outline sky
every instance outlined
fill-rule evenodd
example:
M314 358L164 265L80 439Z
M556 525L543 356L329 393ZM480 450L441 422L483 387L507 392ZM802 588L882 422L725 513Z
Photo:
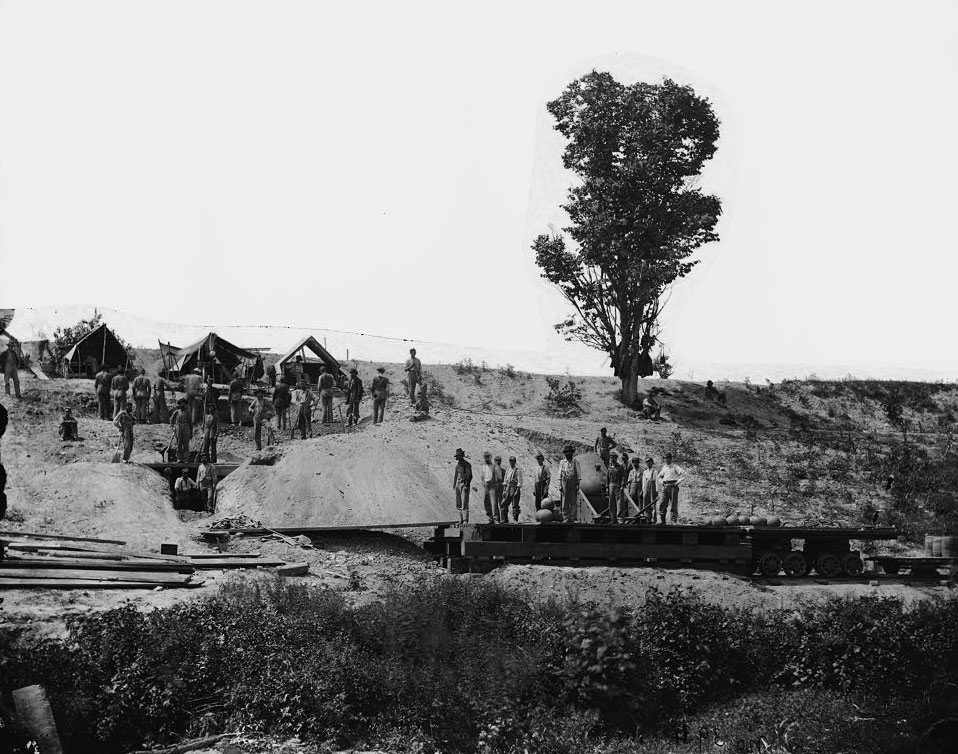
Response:
M664 316L664 337L677 362L846 364L854 367L911 367L958 372L958 355L948 336L958 313L954 235L958 118L958 5L953 2L400 2L5 0L0 6L0 308L90 303L161 321L212 325L296 324L493 348L549 351L564 348L551 327L568 309L537 273L529 245L537 234L568 224L560 207L572 178L561 166L562 143L544 106L571 81L593 69L609 71L624 83L670 77L708 96L722 124L719 149L702 182L724 202L719 242L699 249L700 265L675 287Z

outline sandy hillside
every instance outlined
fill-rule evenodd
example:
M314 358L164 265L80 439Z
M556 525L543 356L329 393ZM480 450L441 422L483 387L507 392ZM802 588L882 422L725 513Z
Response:
M564 443L589 448L602 425L631 453L660 459L671 450L688 474L681 496L680 521L734 512L774 513L792 521L827 519L859 524L867 507L894 513L895 494L884 485L889 470L912 473L900 464L901 416L909 421L910 458L921 457L918 479L935 478L934 494L919 490L909 499L917 505L906 525L936 525L947 520L958 486L951 475L949 433L958 412L958 392L947 385L860 383L789 383L772 386L718 383L729 398L724 407L704 400L702 384L671 380L644 380L642 390L658 389L663 421L649 422L618 402L615 379L572 377L582 394L578 413L557 416L548 407L546 377L472 365L425 365L433 402L432 419L411 423L399 365L387 364L393 390L384 425L371 426L369 396L362 403L363 425L347 434L343 425L313 425L315 437L304 441L284 433L257 461L273 459L272 465L243 465L223 482L216 517L244 514L272 526L366 525L456 520L452 482L454 449L462 446L477 471L484 451L503 456L516 455L526 477L522 516L531 521L531 475L536 451L543 450L555 473ZM2 458L8 472L9 515L0 529L122 539L141 550L158 551L161 542L177 542L185 552L208 549L200 536L211 521L205 514L174 511L164 479L144 466L109 463L118 434L111 423L96 419L91 381L78 380L38 381L23 373L23 400L2 399L10 412L10 425L3 439ZM609 605L641 603L648 588L691 587L724 604L787 605L790 600L873 593L916 599L951 592L941 586L788 584L770 589L719 574L645 569L582 569L511 566L482 577L513 584L541 597L571 595ZM342 591L352 601L374 600L386 589L440 574L420 546L429 529L407 529L388 535L317 536L313 550L248 537L232 540L229 550L310 563L308 581ZM137 593L6 591L0 620L0 631L57 631L66 615L106 608L130 599L143 607L202 597L228 579L262 578L265 574L209 572L203 589ZM153 462L171 434L168 426L137 425L133 462ZM254 457L251 427L221 427L220 450L245 462ZM79 419L80 442L63 443L56 434L59 417L68 404ZM376 362L353 362L367 383L375 373ZM474 483L472 520L482 520L482 500ZM911 544L891 542L881 548L915 551Z

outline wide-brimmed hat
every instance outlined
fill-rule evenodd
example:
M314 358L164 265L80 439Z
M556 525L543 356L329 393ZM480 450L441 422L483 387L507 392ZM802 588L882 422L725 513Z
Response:
M358 374L358 370L355 368L350 368L350 371L349 369L350 374Z
M648 457L645 459L647 463L648 462L654 463L654 459L652 457ZM638 460L637 458L636 460Z
M456 458L464 457L465 456L464 451L463 449L459 448L458 447L455 451L454 456Z
M565 445L563 449L563 453L574 453L575 448L571 445Z
M542 459L540 460L544 460L545 457L544 456L540 451L539 453L537 453L535 457L537 460Z
M377 371L381 373L383 373L386 371L385 367L379 366L381 367L377 367Z
M196 374L201 374L201 370L198 368L194 368L193 373Z

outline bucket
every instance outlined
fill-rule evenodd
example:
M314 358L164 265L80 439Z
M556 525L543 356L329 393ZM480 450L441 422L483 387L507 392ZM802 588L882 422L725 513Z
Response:
M938 538L940 543L941 556L947 558L958 558L958 536L944 536Z
M945 537L936 536L932 538L931 549L931 557L942 557L942 540Z

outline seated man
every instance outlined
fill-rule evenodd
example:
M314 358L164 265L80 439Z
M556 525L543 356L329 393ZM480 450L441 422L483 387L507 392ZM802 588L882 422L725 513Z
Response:
M78 424L76 420L73 416L71 408L66 408L59 427L59 433L62 440L67 441L78 440Z
M661 409L658 403L650 392L643 400L642 407L642 411L645 418L649 420L656 420L660 419L660 415Z
M720 391L714 387L713 381L709 380L708 379L705 390L705 399L716 402L724 405L726 402L726 397L724 391Z
M197 484L189 477L187 469L183 469L180 478L177 479L174 487L175 499L175 504L177 508L191 508L194 496L194 492L197 488Z

